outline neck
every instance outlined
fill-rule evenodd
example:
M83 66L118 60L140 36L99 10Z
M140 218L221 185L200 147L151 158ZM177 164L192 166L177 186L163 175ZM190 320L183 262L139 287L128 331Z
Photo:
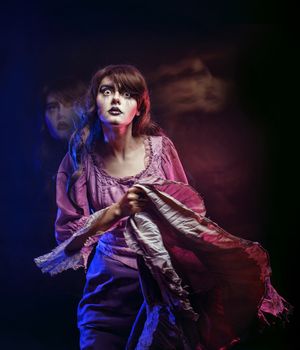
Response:
M120 159L125 159L126 155L136 146L136 142L132 135L132 124L119 126L115 126L107 125L102 123L102 127L103 131L105 148L105 153L110 156L113 156Z

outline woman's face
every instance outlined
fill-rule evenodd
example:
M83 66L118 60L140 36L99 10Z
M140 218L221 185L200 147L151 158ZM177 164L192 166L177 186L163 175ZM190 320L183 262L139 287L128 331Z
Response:
M45 120L49 131L52 137L59 140L68 140L75 129L76 125L78 124L79 118L74 109L73 105L62 101L58 99L55 95L49 94L46 99L45 116Z
M119 91L119 89L109 77L105 77L100 83L96 100L98 115L102 123L111 126L125 126L131 124L135 116L139 114L137 106L137 101L131 96L129 92L125 91Z

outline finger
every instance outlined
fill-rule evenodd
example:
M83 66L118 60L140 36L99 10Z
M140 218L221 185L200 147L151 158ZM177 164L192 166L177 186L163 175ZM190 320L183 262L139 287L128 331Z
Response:
M135 191L133 193L137 194L140 198L147 198L147 196L145 192L145 191L140 188L135 187Z
M149 202L149 200L147 199L134 199L129 201L129 205L139 206L143 205L144 206L148 204Z
M144 210L148 207L148 203L139 203L135 205L134 204L134 209L139 208L143 210Z
M130 205L130 210L135 210L139 208L145 209L147 207L147 203L146 202L132 201L131 203L130 201L129 207Z
M138 202L137 199L132 199L134 200L130 200L129 199L128 204L130 207L138 206Z
M134 213L138 213L144 211L144 207L140 206L138 206L134 208L133 211Z
M141 203L147 203L150 201L148 199L144 198L138 198L138 202Z
M132 207L131 205L131 210L130 210L133 214L141 211L142 209L140 206L134 205Z
M129 192L143 192L143 190L135 186L133 186L129 188L128 191Z
M132 201L130 201L129 204L130 208L133 208L141 206L140 205L140 203L138 201L134 200Z
M145 193L143 189L142 189L134 186L130 188L131 191L138 194L143 194L144 196L144 192Z
M139 196L137 194L133 193L129 193L127 197L130 201L134 200L138 200L139 198Z

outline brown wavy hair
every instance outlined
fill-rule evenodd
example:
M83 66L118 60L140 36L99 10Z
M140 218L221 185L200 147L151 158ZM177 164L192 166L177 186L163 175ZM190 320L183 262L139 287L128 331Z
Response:
M92 78L86 96L85 106L83 106L83 120L82 124L71 137L69 147L69 152L72 158L74 167L74 173L69 177L67 192L72 203L77 210L82 214L82 208L80 208L74 200L71 193L71 189L73 185L82 173L84 160L87 154L93 152L97 144L103 143L104 138L101 123L97 111L96 99L101 81L108 76L119 89L127 91L136 99L138 108L140 114L133 119L132 132L132 136L151 135L160 135L164 134L160 126L150 118L150 101L149 94L146 82L140 71L132 65L110 65L97 71Z

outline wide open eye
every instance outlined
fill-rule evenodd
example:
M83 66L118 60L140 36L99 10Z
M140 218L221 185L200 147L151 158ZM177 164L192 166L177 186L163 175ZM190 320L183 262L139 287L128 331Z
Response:
M103 95L107 96L111 95L112 90L111 92L111 90L106 88L107 89L105 89L102 91L100 91L104 94Z
M132 97L130 93L128 91L124 91L123 96L126 98L131 98Z
M113 88L109 86L104 86L106 85L102 86L99 89L99 93L100 93L105 96L110 96L112 94Z

